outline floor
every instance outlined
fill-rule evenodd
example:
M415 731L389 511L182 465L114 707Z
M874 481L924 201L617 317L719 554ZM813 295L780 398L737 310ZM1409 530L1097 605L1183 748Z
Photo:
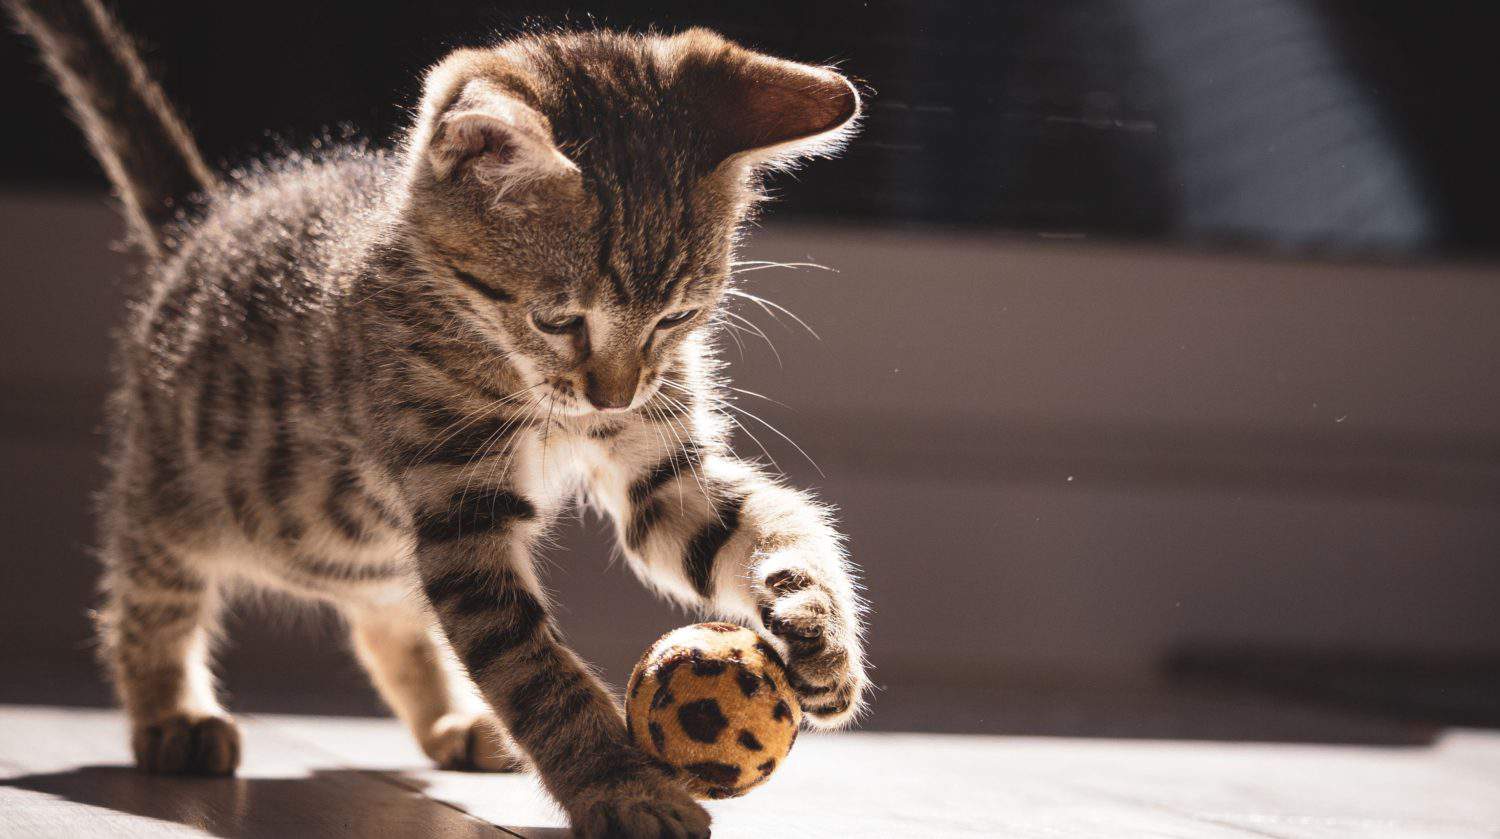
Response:
M716 837L959 837L982 836L1025 837L1500 837L1500 733L1457 730L1421 747L1305 745L872 733L805 736L775 778L743 799L712 803ZM396 723L382 719L277 715L243 716L247 760L239 778L218 780L147 778L128 769L121 717L112 711L0 705L0 835L4 837L205 836L285 839L302 836L459 837L564 836L563 822L533 780L525 775L484 775L430 770Z

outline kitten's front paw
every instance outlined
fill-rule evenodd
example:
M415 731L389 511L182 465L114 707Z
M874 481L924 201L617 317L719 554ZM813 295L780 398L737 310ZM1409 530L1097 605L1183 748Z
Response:
M710 816L686 791L667 778L665 774L652 769L628 780L578 794L566 806L575 836L591 839L633 839L639 837L682 839L704 839L710 836Z
M819 727L836 727L848 723L858 711L866 684L861 651L855 630L830 591L804 572L789 568L769 574L756 589L761 605L760 616L765 628L786 644L788 680L810 722Z
M227 716L191 716L179 714L155 722L136 725L132 733L132 745L138 769L155 774L186 774L216 776L232 775L238 767L240 756L240 736L236 724Z
M424 751L440 769L492 772L514 772L523 769L523 763L514 750L500 722L492 714L465 714L455 713L439 718L421 744Z

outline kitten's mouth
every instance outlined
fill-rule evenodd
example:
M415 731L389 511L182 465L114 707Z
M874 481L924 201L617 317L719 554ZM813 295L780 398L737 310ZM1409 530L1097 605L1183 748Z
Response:
M595 409L584 400L579 399L572 384L565 380L551 380L547 382L546 394L539 400L537 411L544 415L572 417L583 416L596 413Z
M658 394L661 388L659 378L641 387L628 407L620 408L599 408L580 396L576 387L566 379L547 380L547 393L541 399L537 409L544 414L550 413L554 416L579 417L586 416L621 416L639 411Z
M535 410L544 416L577 418L575 417L598 416L619 412L600 410L581 397L572 383L564 379L554 379L548 381L545 395L541 397Z

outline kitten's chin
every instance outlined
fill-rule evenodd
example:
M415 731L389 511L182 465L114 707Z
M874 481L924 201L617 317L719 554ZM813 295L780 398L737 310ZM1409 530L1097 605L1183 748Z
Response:
M607 412L596 409L589 405L575 402L564 404L560 401L555 408L555 414L561 417L570 417L570 418L606 415Z
M556 418L606 417L626 414L634 410L635 406L624 409L600 409L595 407L587 401L563 394L557 394L547 406L545 399L542 409L543 414L549 412Z
M565 418L594 417L599 418L618 417L636 413L660 393L660 383L654 382L637 392L629 406L621 408L598 408L586 401L570 394L566 389L552 388L550 394L542 399L537 411L543 416L550 414L555 418Z

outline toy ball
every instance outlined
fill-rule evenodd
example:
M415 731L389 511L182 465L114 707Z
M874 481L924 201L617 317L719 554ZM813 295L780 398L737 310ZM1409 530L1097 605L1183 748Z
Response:
M726 623L702 623L676 629L660 638L635 666L627 688L626 714L629 731L638 748L678 769L689 790L700 799L738 797L766 780L785 758L796 739L802 714L777 653L751 629Z

